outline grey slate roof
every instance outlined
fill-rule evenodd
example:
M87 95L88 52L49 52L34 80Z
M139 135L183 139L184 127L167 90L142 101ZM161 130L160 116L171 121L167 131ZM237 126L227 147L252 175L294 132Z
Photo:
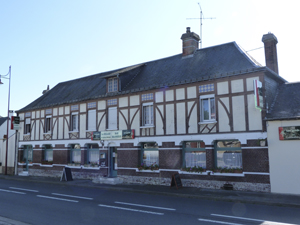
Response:
M4 122L5 124L5 122L7 119L7 117L1 117L0 120L0 127Z
M287 83L283 84L278 88L274 103L271 107L269 112L266 116L267 121L268 120L285 120L296 119L300 119L300 84L299 82L297 83Z
M188 57L183 59L181 54L136 65L120 69L88 76L82 78L60 83L43 95L19 111L19 112L28 111L36 109L56 106L64 104L68 104L95 99L98 99L112 95L116 95L141 91L164 87L168 87L181 84L194 82L222 77L237 75L244 71L245 73L263 68L250 57L234 42L211 47L199 49L195 52L193 57ZM121 83L121 92L110 94L106 94L106 78L117 75L119 76Z

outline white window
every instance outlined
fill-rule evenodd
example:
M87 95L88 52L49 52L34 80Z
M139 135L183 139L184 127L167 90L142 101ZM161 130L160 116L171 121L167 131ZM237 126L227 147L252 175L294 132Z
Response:
M240 141L234 140L223 140L221 141L216 141L215 144L215 167L218 168L237 168L242 169L242 154L241 145Z
M118 91L118 78L112 78L108 79L108 92L114 92Z
M183 167L186 168L201 167L204 169L206 169L206 156L205 143L201 141L192 141L190 142L185 142L183 148Z
M88 113L88 130L91 131L96 131L96 110L89 110Z
M86 160L87 162L85 163L97 166L99 165L99 149L98 145L94 144L88 144L87 147L87 156Z
M116 130L117 128L117 107L111 107L109 108L108 109L108 129L112 129Z
M46 133L51 132L51 116L46 116L45 120L45 124L44 131Z
M153 103L143 103L143 113L142 111L143 119L143 126L152 126L154 125L153 116Z
M81 163L81 149L79 144L72 144L70 150L70 163L74 163L79 164Z
M71 131L78 131L78 113L72 113L71 118Z
M26 118L25 121L25 127L24 134L30 134L31 130L30 118Z
M44 145L44 161L51 162L53 162L53 150L51 145Z
M144 143L143 146L142 151L143 149L142 156L142 166L150 167L154 167L159 166L159 152L157 143Z
M215 99L214 95L206 95L204 96L200 96L200 109L201 115L200 113L201 122L211 122L216 120L215 103Z

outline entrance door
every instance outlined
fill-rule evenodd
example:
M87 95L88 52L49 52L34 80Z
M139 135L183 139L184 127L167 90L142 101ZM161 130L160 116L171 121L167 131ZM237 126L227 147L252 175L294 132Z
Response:
M24 168L24 171L28 171L28 164L32 162L32 147L31 145L27 145L25 146L24 147L23 156L23 160L26 164L26 168Z
M117 148L113 147L110 147L110 171L111 177L117 177Z

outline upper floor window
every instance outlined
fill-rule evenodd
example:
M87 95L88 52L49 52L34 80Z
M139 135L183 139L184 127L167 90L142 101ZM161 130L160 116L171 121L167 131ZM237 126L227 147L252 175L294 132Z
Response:
M117 128L117 107L109 107L108 110L108 127L106 128L116 130Z
M71 131L78 131L78 113L72 113L71 118Z
M154 125L153 114L153 103L144 103L142 107L142 112L143 118L142 123L143 121L143 126L150 126Z
M203 95L205 96L200 96L200 109L201 115L200 113L201 122L211 122L216 120L215 103L215 99L214 95Z
M142 100L143 101L153 100L153 93L149 93L147 94L142 94L142 98L141 96Z
M30 134L31 130L30 118L26 118L25 121L25 125L24 134Z
M45 124L44 131L46 133L51 132L51 116L46 116L45 120Z
M114 92L118 91L118 78L112 78L108 79L108 92Z

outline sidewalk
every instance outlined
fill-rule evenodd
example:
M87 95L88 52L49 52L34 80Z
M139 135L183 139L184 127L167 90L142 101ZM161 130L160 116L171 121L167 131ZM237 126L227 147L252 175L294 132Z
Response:
M104 184L95 183L91 180L74 179L73 181L60 181L60 178L41 177L25 176L16 176L0 175L0 179L4 179L17 180L31 182L53 183L61 185L82 186L87 187L104 189L127 192L146 193L148 194L163 195L192 198L220 201L225 201L245 203L260 204L279 206L290 207L300 207L300 195L275 194L271 193L251 192L228 190L201 189L199 188L185 187L179 188L167 186L151 185L127 184L118 184L114 185Z

